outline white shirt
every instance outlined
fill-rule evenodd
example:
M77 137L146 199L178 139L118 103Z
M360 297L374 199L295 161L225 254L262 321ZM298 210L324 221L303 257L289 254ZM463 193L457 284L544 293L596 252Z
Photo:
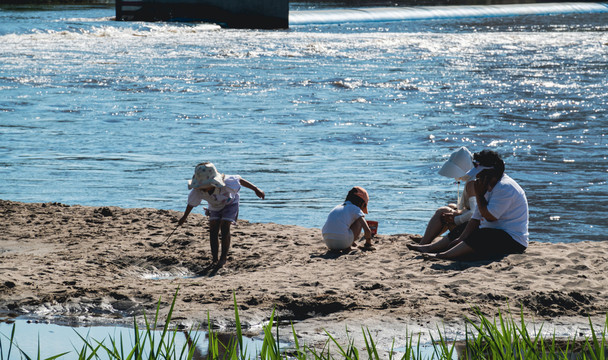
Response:
M477 207L472 218L480 221L480 228L494 228L503 230L509 234L514 240L526 247L528 246L529 240L528 226L529 216L527 199L524 190L511 178L504 173L500 180L491 191L486 192L485 197L487 201L487 209L497 220L490 222L483 218Z
M204 200L208 201L209 210L218 211L228 205L239 201L239 191L241 187L240 182L241 177L238 175L225 175L224 180L226 186L219 188L215 188L210 195L208 191L196 189L192 189L188 197L188 204L194 207L198 206Z
M365 215L362 210L357 206L348 201L335 207L329 214L325 224L322 229L322 233L341 234L348 235L350 227L358 218L366 216Z

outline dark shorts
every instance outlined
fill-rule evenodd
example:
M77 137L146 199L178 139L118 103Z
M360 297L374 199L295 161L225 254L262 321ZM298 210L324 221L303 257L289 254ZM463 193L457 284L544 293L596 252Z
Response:
M239 203L240 202L236 201L226 206L222 209L218 211L210 210L209 213L209 220L220 220L225 221L236 222L238 218L239 207Z
M476 230L467 238L462 240L468 245L473 248L476 254L489 256L519 253L523 253L527 248L516 241L507 233L503 230L490 228L481 228Z
M459 237L467 226L468 222L465 222L465 223L458 225L447 234L448 238L452 241Z

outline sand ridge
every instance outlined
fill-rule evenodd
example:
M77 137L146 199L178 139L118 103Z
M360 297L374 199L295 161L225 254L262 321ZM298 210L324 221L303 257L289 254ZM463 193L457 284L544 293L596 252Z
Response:
M327 327L358 323L381 327L416 323L425 324L431 319L449 322L473 316L472 306L491 316L510 307L530 318L547 321L562 317L586 321L587 316L606 316L607 304L608 242L583 242L572 244L555 244L532 242L526 253L508 256L496 261L459 262L426 260L405 246L417 234L378 235L374 240L375 251L354 250L347 253L330 252L325 248L318 229L268 223L260 224L240 220L232 229L232 246L227 265L219 270L211 267L206 218L196 213L166 241L182 212L143 208L69 206L57 203L25 203L0 200L0 311L40 317L60 316L78 321L132 321L130 316L154 313L160 297L161 316L167 312L175 291L179 289L173 320L182 324L205 323L208 313L216 324L229 327L234 321L233 295L238 301L240 318L246 325L255 326L268 318L274 308L283 321L296 321L298 330L313 337Z

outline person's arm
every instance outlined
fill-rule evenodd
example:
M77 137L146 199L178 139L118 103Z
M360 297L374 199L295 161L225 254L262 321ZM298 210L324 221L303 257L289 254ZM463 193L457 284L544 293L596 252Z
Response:
M372 235L371 230L364 217L360 217L355 221L359 222L360 225L364 232L364 236L366 240L366 244L370 244L371 246L371 241Z
M465 186L465 190L463 193L463 197L467 195L467 199L463 199L463 209L458 213L460 214L455 214L453 221L455 225L460 225L470 220L477 206L477 201L475 195L475 181L468 181Z
M457 225L463 224L471 219L474 212L477 207L477 201L475 196L472 196L468 199L469 203L469 209L463 211L458 215L454 217L454 223Z
M475 194L477 202L477 209L482 216L488 221L492 222L498 219L489 212L487 207L488 203L486 199L485 200L485 195L488 189L489 184L491 180L489 177L483 177L475 179Z
M178 226L180 226L184 223L185 223L187 218L191 211L192 211L193 207L192 205L188 204L185 211L184 210L184 214L182 217L178 222Z
M456 211L449 212L445 212L441 214L441 218L442 226L457 225L455 222L456 216L461 213L460 212L459 210L454 210Z
M459 215L453 216L452 221L455 225L460 225L466 222L471 218L473 214L473 210L468 209L466 210L461 212Z
M262 199L266 198L265 197L265 193L253 184L250 182L242 178L239 181L241 185L254 191L256 195L257 196Z

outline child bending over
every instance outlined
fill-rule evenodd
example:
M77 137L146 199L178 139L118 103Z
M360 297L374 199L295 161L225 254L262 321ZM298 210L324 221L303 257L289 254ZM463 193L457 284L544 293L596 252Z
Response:
M239 192L242 186L253 190L259 198L264 199L266 194L254 185L238 175L230 175L220 174L212 163L205 162L197 165L193 177L188 183L188 187L191 191L188 197L187 206L183 216L178 223L179 227L183 224L194 207L198 206L205 199L208 203L208 209L206 213L209 217L210 244L213 262L219 267L223 266L226 262L231 239L230 232L231 224L237 221L239 209ZM221 254L218 261L219 240L218 236L221 230Z

